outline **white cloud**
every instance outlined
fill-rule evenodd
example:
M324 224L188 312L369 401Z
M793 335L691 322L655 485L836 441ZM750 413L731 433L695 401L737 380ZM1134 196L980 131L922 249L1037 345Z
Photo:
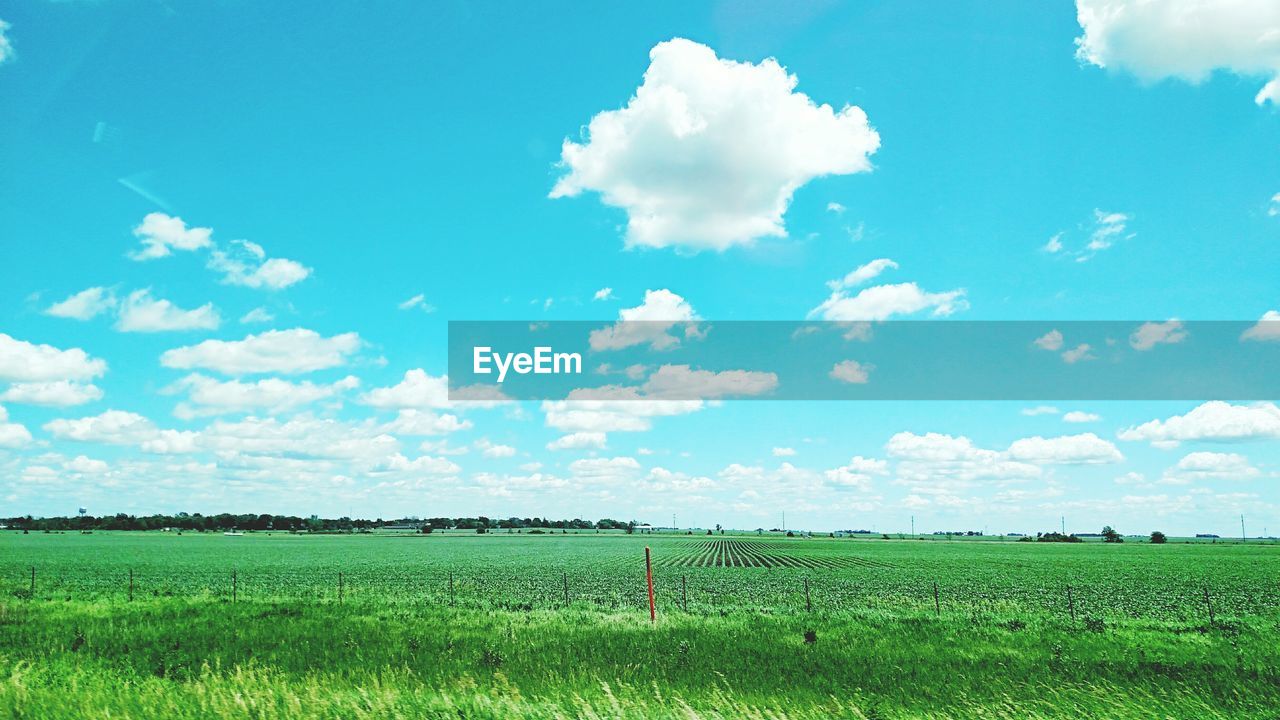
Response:
M463 446L459 447L451 446L447 440L431 441L433 440L426 440L421 443L420 448L425 452L434 453L438 455L464 455L470 452L470 448ZM402 411L405 412L413 412L411 411Z
M1270 198L1267 214L1272 217L1280 216L1280 193L1277 193ZM1273 103L1280 99L1280 98L1271 98Z
M262 246L246 240L232 241L230 250L213 250L208 263L209 268L223 274L222 282L233 285L272 290L284 289L305 279L311 274L311 269L293 260L281 258L267 258Z
M456 464L446 458L424 455L412 460L399 453L395 453L379 466L379 468L395 472L435 475L450 475L458 473L461 468Z
M641 468L639 462L631 457L615 457L613 458L591 458L575 460L569 466L570 471L576 478L593 482L610 482L634 479L638 474Z
M638 432L650 430L654 417L672 416L696 412L704 407L703 400L648 400L634 387L606 386L599 388L573 390L566 400L542 402L542 408L545 414L547 426L569 433L582 432Z
M309 381L292 382L278 378L265 378L252 383L237 380L221 381L194 372L165 389L167 393L186 392L188 401L179 404L175 410L176 417L187 419L200 416L259 410L275 413L286 412L322 399L329 398L358 386L360 381L352 375L330 384L315 384Z
M91 287L73 295L60 302L53 304L43 312L48 315L79 320L88 320L116 306L117 301L114 295L109 289L102 287Z
M16 339L0 332L0 379L15 382L43 382L61 380L88 380L103 375L108 367L104 360L90 357L85 351L79 348L64 350L48 345L32 343Z
M1119 237L1123 235L1127 227L1127 223L1131 220L1131 216L1123 213L1110 212L1094 209L1095 223L1086 246L1086 251L1095 252L1110 248Z
M966 483L983 480L999 481L1034 478L1040 476L1042 470L1034 464L1012 460L1004 453L976 447L968 437L958 437L932 432L921 435L909 432L900 432L891 437L886 446L887 454L898 461L897 475L906 482L936 490L946 483Z
M1264 341L1280 341L1280 311L1272 310L1264 313L1259 322L1245 331L1241 336L1241 340Z
M471 428L472 422L463 420L452 414L443 414L411 408L400 409L396 418L385 426L385 431L405 435L426 436L447 434Z
M1064 422L1073 423L1085 423L1096 422L1102 419L1098 414L1081 411L1072 411L1065 414L1062 418Z
M67 380L50 381L13 384L0 395L0 400L8 402L58 407L66 407L84 404L101 399L104 395L101 389L90 383L80 383Z
M191 310L185 310L164 299L153 299L148 288L131 292L121 305L115 328L123 332L157 332L202 329L215 329L220 325L221 317L211 302Z
M609 287L605 287L596 291L593 296L593 301L605 301L614 299L613 290Z
M691 369L689 365L663 365L650 375L641 388L645 397L659 399L711 399L729 396L756 396L769 393L779 385L776 373L741 370L712 371Z
M1019 412L1025 416L1054 415L1059 414L1060 410L1056 407L1043 405L1028 408L1024 408Z
M1146 476L1139 472L1131 471L1115 478L1114 483L1122 485L1147 485Z
M0 65L12 60L17 57L11 41L7 35L7 31L12 27L10 23L0 20Z
M113 410L107 410L99 415L75 419L59 418L46 423L43 428L58 439L132 446L137 446L146 452L162 454L193 452L196 448L197 433L158 429L149 419L132 412Z
M774 447L771 454L775 457L791 457L797 454L795 449L790 447Z
M593 331L589 334L589 344L592 350L616 350L647 343L652 348L658 350L669 349L679 344L680 338L667 332L679 323L684 329L685 338L697 336L697 327L693 323L699 319L691 305L682 297L666 289L646 290L643 302L638 306L620 310L618 322L611 326Z
M832 212L836 214L842 214L846 211L846 207L840 203L832 201L834 202L830 202L826 205L826 209L828 212Z
M834 291L859 286L878 276L888 269L898 269L899 264L889 258L878 258L858 267L839 280L828 281L828 287Z
M8 422L9 418L7 411L4 407L0 405L0 448L15 449L23 447L31 442L32 436L24 425Z
M964 288L943 292L926 292L913 282L874 286L863 289L855 295L849 296L844 285L844 280L834 281L836 286L829 298L809 312L809 316L831 321L876 321L885 320L895 315L909 315L930 309L933 316L947 316L968 308Z
M516 448L508 445L500 444L494 444L486 438L483 438L475 442L475 447L483 452L484 456L492 458L502 458L515 456L517 452Z
M242 324L267 323L275 320L275 316L264 307L258 307L251 310L240 318L239 322Z
M158 212L147 214L141 223L133 229L133 234L142 242L142 249L132 252L129 257L138 261L154 259L169 256L173 250L190 251L212 246L212 229L204 227L188 227L181 218Z
M1034 345L1041 349L1049 351L1056 351L1062 348L1064 343L1064 335L1058 330L1054 329L1033 341Z
M364 394L360 399L360 403L379 408L397 408L435 409L451 407L448 397L448 376L432 376L420 368L406 370L401 382L393 386L374 389Z
M282 421L275 418L248 417L234 422L219 420L213 422L198 435L201 448L221 453L279 456L285 458L305 457L351 461L356 469L382 463L399 447L399 442L379 425L371 422L352 423L326 418L317 418L304 414Z
M526 476L483 472L473 475L474 482L490 496L503 497L511 497L517 492L529 494L541 494L568 487L570 483L566 480L549 474L531 471Z
M1200 83L1216 71L1225 71L1247 77L1272 78L1255 99L1258 104L1275 99L1276 79L1280 74L1280 5L1270 0L1166 0L1159 2L1144 0L1077 0L1077 16L1084 35L1076 39L1078 59L1100 67L1125 70L1147 82L1173 77L1194 84Z
M553 451L571 449L603 449L606 445L606 434L602 432L577 432L565 435L547 444L545 449Z
M1119 431L1118 438L1127 441L1145 441L1167 447L1186 441L1208 441L1225 442L1269 438L1280 438L1280 409L1275 404L1267 402L1244 405L1234 405L1221 401L1210 401L1200 405L1184 415L1171 417L1163 421L1157 419Z
M1250 479L1260 475L1260 471L1251 465L1246 457L1237 453L1194 452L1185 456L1174 466L1165 471L1164 478L1165 483L1180 484L1203 479Z
M865 365L853 360L845 360L834 364L829 373L830 377L841 382L852 384L866 384L869 379L869 372L874 368L869 365Z
M420 293L398 304L398 309L403 310L419 309L425 313L432 313L437 309L425 300L425 295Z
M89 458L83 455L78 455L77 457L64 463L63 467L70 472L88 475L99 475L104 474L108 471L110 466L105 461Z
M312 330L296 328L289 330L272 330L237 341L207 340L195 345L167 350L161 357L161 364L166 367L181 369L209 369L228 375L280 372L289 374L307 372L344 365L363 344L357 333L351 332L326 338Z
M1176 344L1185 340L1188 336L1183 323L1175 318L1163 323L1147 322L1142 325L1129 336L1129 343L1134 349L1140 351L1148 351L1158 344Z
M883 460L854 456L847 465L825 471L824 475L831 484L847 488L854 488L865 491L870 489L870 484L873 476L882 476L888 474L887 462Z
M1081 361L1093 360L1097 358L1092 353L1092 347L1088 344L1083 343L1063 352L1061 356L1064 362L1068 364L1074 364Z
M1118 240L1134 238L1136 233L1127 232L1128 224L1133 218L1130 214L1095 209L1088 224L1081 227L1088 235L1088 240L1081 248L1068 250L1064 241L1068 234L1061 232L1056 234L1041 248L1045 253L1056 256L1073 258L1076 263L1088 262L1099 253L1112 247Z
M587 126L588 139L581 144L566 139L562 149L562 165L568 172L555 185L550 197L572 197L586 191L599 191L604 202L628 212L627 245L721 250L765 236L786 236L783 218L794 191L816 177L870 171L869 157L880 145L861 108L847 106L837 112L827 105L816 105L805 95L794 92L797 81L772 58L757 64L720 60L710 48L688 40L676 39L654 46L642 85L623 109L598 113Z
M1263 105L1267 103L1274 105L1280 105L1280 77L1270 81L1261 89L1255 97L1255 103L1258 105Z
M1017 440L1010 445L1007 455L1014 460L1036 464L1097 464L1121 462L1124 458L1114 444L1092 433L1050 438L1038 436Z

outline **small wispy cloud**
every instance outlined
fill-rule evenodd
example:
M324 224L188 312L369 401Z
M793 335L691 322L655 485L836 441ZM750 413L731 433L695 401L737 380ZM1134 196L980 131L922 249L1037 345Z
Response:
M1072 258L1077 264L1092 260L1096 255L1113 247L1117 242L1135 237L1136 233L1130 232L1128 228L1132 214L1094 209L1091 221L1082 225L1079 229L1080 233L1087 233L1087 239L1082 246L1075 248L1069 247L1070 233L1065 231L1054 234L1040 247L1040 251L1053 256Z
M431 313L436 311L437 307L425 301L425 295L420 293L398 304L398 309L403 310L410 310L417 309L425 313Z

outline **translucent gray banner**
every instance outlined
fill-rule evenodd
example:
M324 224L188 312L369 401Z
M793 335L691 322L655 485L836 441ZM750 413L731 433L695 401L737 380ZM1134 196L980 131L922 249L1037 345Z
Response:
M451 401L568 400L616 402L722 400L1266 400L1280 398L1280 321L954 321L818 322L686 320L682 321L450 321L448 332L449 397Z

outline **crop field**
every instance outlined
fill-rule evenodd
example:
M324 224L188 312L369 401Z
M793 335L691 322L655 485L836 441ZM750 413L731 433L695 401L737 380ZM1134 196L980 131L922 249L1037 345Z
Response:
M745 567L772 568L776 567L805 568L817 570L857 567L893 567L884 561L870 559L846 553L821 553L822 545L810 548L791 543L744 539L714 539L707 541L690 541L667 548L667 554L656 563L661 567Z
M613 534L396 534L338 535L153 533L0 534L0 717L867 717L1118 717L1275 718L1280 707L1280 548L1273 544L1054 544L1003 542ZM658 621L649 623L644 547L651 547ZM67 686L78 687L74 709L65 703Z

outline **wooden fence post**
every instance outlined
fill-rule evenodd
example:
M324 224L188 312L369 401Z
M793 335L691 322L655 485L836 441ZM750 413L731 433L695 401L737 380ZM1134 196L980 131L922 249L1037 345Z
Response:
M810 594L809 581L806 576L803 580L806 604L806 611L811 613L811 601Z
M935 581L933 584L933 596L935 603L935 614L940 615L940 603L938 586Z
M238 588L238 584L237 571L233 568L232 574L232 578L233 604L237 601Z
M645 552L646 574L650 614L652 623L656 623L656 609L651 564L651 557L650 548L646 545Z
M564 606L567 608L570 604L569 586L567 578L567 572L562 571L563 588L564 598Z
M1207 586L1203 586L1203 597L1207 607L1211 627L1215 625L1216 623L1215 615L1209 592Z
M687 604L687 576L682 576L682 607L684 612L688 613Z
M453 571L450 571L449 576L448 586L449 590L450 606L454 606L454 578Z
M130 568L129 573L128 600L132 602L134 598L134 572L132 568Z
M338 572L338 598L340 605L344 599L344 577L342 572Z
M35 594L36 582L36 570L35 566L31 566L30 579L30 588L29 593L31 599L34 599Z
M1071 585L1067 585L1066 588L1070 614L1073 624L1076 620L1076 615L1072 590Z

